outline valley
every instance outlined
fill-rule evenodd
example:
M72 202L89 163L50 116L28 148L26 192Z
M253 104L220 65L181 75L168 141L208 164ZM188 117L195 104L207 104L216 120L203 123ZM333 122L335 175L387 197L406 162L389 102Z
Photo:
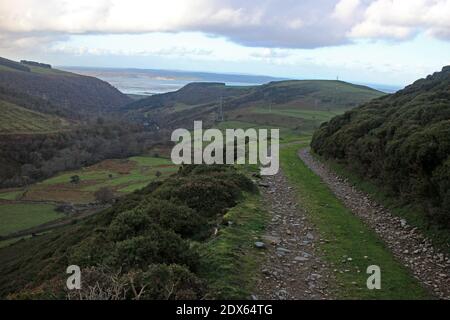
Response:
M414 299L448 298L448 231L447 227L448 147L444 138L448 129L448 68L422 80L391 96L373 89L340 81L313 80L272 82L257 86L228 86L222 83L191 83L177 91L132 100L107 86L101 90L110 101L96 107L87 103L76 110L58 96L41 97L41 89L27 83L25 92L8 86L0 90L0 107L5 116L0 125L1 153L0 188L0 297L12 299L96 299L91 290L101 278L102 296L111 291L111 279L120 279L119 295L131 299ZM280 129L281 172L273 177L261 178L257 166L174 165L169 158L173 143L169 142L171 131L180 128L193 129L194 121L201 121L210 129ZM410 229L392 229L394 233L415 232L426 244L426 251L409 256L413 243L404 237L408 254L391 247L394 240L364 219L364 214L354 210L383 192L392 199L400 194L404 197L393 210L381 197L375 199L392 211L395 223L412 225ZM64 265L81 264L88 272L87 288L76 297L64 289ZM388 170L395 170L394 159L380 165L380 158L387 154L387 150L409 155L401 171L413 170L419 175L404 174L420 182L421 189L408 188L409 181L389 177ZM0 73L28 73L56 77L79 77L45 67L4 61ZM379 290L367 290L368 265L379 265L383 271L383 287ZM354 184L338 185L327 180L332 171L324 175L319 163L323 163ZM350 192L362 205L348 203L349 190L362 187L357 178L373 184L368 195ZM436 271L442 281L438 285L425 276L424 269ZM415 215L395 215L415 205ZM420 195L425 207L411 200L411 195ZM442 263L438 269L427 268L427 263ZM36 270L26 268L26 263L34 263ZM348 170L358 178L345 177ZM400 189L384 188L397 183ZM434 195L427 194L427 188L435 190ZM21 74L23 82L32 79ZM419 260L430 253L431 259ZM427 98L435 104L423 104ZM161 280L158 286L147 285Z

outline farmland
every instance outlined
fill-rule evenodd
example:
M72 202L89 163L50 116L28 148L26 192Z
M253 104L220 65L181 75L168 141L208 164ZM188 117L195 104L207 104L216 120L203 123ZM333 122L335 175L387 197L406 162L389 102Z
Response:
M0 219L3 223L0 227L0 236L35 227L54 220L65 217L65 215L54 210L59 203L84 204L95 202L95 192L103 188L108 188L118 197L135 191L144 187L149 183L157 179L163 179L177 171L178 167L173 165L169 159L145 156L127 158L106 160L95 165L83 168L79 170L63 173L46 180L21 189L8 189L0 190ZM75 184L73 178L79 177Z

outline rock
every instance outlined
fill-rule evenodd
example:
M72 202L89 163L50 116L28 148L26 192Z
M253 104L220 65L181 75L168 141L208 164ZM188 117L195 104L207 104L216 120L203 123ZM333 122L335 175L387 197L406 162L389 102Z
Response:
M308 258L312 257L311 254L310 254L306 252L304 252L302 251L301 253L304 258Z
M294 260L298 262L305 262L309 261L309 259L305 257L302 257L298 256L297 258L296 256Z
M273 236L263 236L263 239L267 242L273 245L279 245L281 243L281 239L279 237Z
M312 233L308 232L306 236L306 238L310 240L314 240L314 235Z
M287 300L288 298L288 294L286 290L283 289L276 292L276 296L281 300Z
M279 246L276 250L278 251L276 252L285 253L290 253L291 251L287 249L280 247Z
M403 227L404 229L407 225L407 221L405 219L401 219L400 221L402 229Z
M265 244L266 243L260 242L255 242L255 247L259 249L264 249L266 247Z

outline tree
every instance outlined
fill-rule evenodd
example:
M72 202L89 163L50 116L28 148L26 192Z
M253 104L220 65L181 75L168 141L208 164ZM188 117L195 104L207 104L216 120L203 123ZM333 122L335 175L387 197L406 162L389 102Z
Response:
M79 176L77 175L75 175L70 178L70 183L74 184L78 184L80 181L81 180Z
M107 187L103 187L94 193L95 199L100 202L104 204L112 203L115 198L114 192L109 188Z
M162 176L162 173L160 171L156 171L155 174L156 177L158 178Z

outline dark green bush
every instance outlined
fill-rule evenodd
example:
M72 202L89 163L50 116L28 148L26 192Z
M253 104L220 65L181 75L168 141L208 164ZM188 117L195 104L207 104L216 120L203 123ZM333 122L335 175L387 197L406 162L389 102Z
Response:
M413 202L422 205L430 221L446 228L450 228L449 186L450 176L448 165L450 158L450 67L445 67L443 71L418 81L398 93L377 99L334 119L323 125L315 134L311 145L313 150L326 158L337 159L354 171L380 185L386 192L407 202Z

